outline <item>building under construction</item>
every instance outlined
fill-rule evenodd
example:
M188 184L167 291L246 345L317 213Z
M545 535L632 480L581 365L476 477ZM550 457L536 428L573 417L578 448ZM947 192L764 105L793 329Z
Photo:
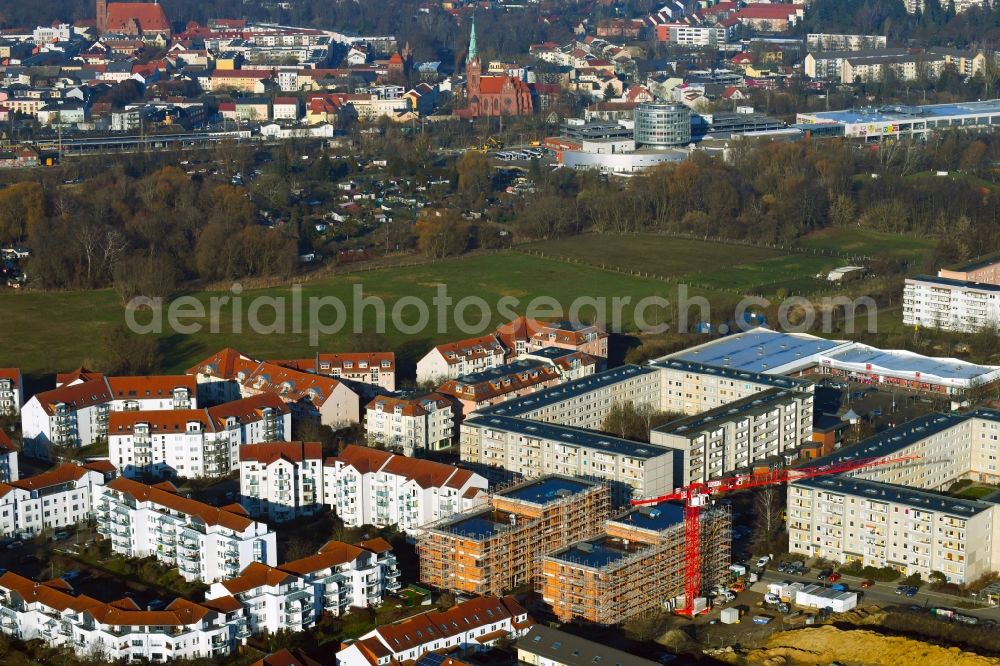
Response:
M607 485L592 481L559 476L546 476L500 490L490 497L489 507L445 519L427 527L420 536L417 546L420 563L420 581L430 586L478 595L500 595L518 586L533 583L539 574L542 556L601 532L610 514L610 490Z
M680 504L664 503L653 507L638 507L621 516L607 521L603 534L567 546L542 557L537 589L561 622L578 619L601 624L617 624L652 610L669 608L676 597L683 594L686 550L683 508ZM701 512L702 528L702 575L704 584L710 587L722 582L728 575L731 545L731 518L728 505L718 504Z

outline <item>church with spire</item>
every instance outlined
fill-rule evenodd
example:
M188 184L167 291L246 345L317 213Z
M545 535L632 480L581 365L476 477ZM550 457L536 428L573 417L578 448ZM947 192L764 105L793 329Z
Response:
M533 111L531 87L519 78L507 75L482 75L482 66L477 47L475 23L473 20L471 29L468 53L466 60L466 107L457 114L468 117L493 116L522 116L531 115Z

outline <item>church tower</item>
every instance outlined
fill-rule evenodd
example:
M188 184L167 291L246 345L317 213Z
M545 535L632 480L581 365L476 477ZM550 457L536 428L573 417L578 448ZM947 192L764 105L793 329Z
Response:
M99 36L105 34L107 30L107 0L96 0L96 30Z
M475 23L473 18L472 23L468 53L466 65L466 71L467 81L466 85L467 97L471 106L479 101L473 102L474 97L478 98L480 91L481 63L478 54L476 36Z

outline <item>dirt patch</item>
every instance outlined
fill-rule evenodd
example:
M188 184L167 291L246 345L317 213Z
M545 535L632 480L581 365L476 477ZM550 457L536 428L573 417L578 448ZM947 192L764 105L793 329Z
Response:
M842 630L832 626L821 626L777 633L769 638L764 647L741 654L729 649L706 652L711 656L730 664L747 664L763 666L825 666L835 661L848 666L939 666L945 664L949 666L1000 666L1000 659L976 655L956 647L948 648L904 637L885 636L868 630Z

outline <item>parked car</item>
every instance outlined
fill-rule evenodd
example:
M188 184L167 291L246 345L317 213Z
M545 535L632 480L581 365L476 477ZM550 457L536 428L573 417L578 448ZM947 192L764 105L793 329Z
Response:
M770 556L765 555L760 557L756 561L756 567L761 568L766 566L770 560Z
M827 578L834 573L832 569L822 569L817 576L817 580L822 580Z
M900 595L904 594L908 589L908 586L904 585L899 585L895 590L895 594Z
M766 615L755 615L752 620L754 624L762 625L766 625L772 621L773 617Z
M833 585L832 584L831 589L835 591L844 592L848 591L847 585L841 583L837 583Z
M875 585L874 581L870 580L865 580L859 585L863 589L869 589Z
M780 597L773 593L766 593L764 599L765 603L772 604L776 604L780 602Z
M919 591L917 587L912 587L912 586L907 588L904 595L910 598L914 597L918 592Z
M834 583L840 580L842 576L838 573L834 572L827 575L827 582Z

